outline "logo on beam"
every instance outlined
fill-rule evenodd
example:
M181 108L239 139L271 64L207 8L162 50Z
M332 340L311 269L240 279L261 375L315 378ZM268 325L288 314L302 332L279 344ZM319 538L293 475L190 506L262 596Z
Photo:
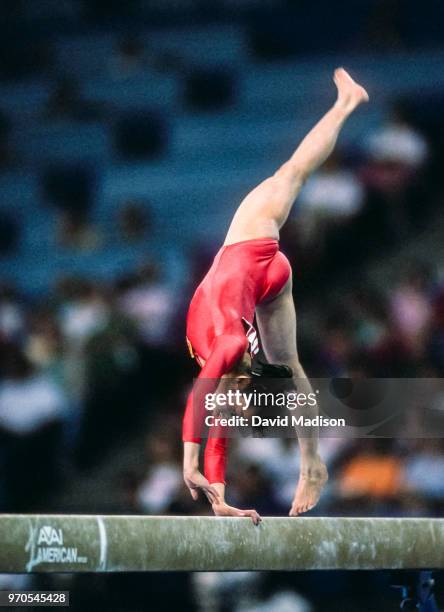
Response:
M79 554L78 546L67 546L64 539L63 528L56 528L50 525L45 525L39 528L30 526L29 538L24 550L29 553L29 559L26 567L28 572L32 571L35 567L41 564L84 564L88 562L88 558Z

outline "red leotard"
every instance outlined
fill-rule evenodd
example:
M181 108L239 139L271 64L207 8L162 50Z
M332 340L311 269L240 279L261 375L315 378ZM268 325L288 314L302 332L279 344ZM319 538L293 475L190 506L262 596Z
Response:
M256 304L276 297L285 285L291 273L291 267L286 257L280 252L277 240L265 238L244 241L222 247L217 254L209 271L197 289L190 304L187 319L187 339L191 350L200 365L205 361L198 378L203 379L218 379L231 370L242 357L249 345L244 326L243 319L250 324L253 322ZM227 444L226 439L209 437L205 449L204 472L210 483L224 482ZM200 432L204 417L204 410L199 408L199 415L193 405L193 391L189 395L183 422L183 441L201 443Z

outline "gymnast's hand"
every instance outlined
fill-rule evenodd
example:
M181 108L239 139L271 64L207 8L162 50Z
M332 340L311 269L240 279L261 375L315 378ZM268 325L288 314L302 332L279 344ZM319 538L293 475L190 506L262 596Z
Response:
M211 504L221 502L220 497L215 487L210 485L208 481L197 468L184 470L183 476L185 483L189 490L193 500L198 500L198 491L200 490L204 493Z
M253 509L245 510L241 510L234 507L230 506L223 501L212 504L212 508L216 516L223 516L246 517L250 517L255 525L257 525L261 522L261 518L259 514Z

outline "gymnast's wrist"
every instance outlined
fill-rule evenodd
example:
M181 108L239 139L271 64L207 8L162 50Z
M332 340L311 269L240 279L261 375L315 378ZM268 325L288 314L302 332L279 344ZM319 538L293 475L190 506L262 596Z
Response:
M200 445L196 443L192 442L184 442L183 468L184 474L189 473L195 473L199 468L199 461Z
M211 483L212 487L216 490L219 496L219 501L215 503L212 503L212 508L214 509L222 504L222 505L226 503L225 500L225 483L219 482L215 482Z
M184 460L183 467L183 475L186 477L190 477L194 474L199 471L199 465L198 461L186 462Z

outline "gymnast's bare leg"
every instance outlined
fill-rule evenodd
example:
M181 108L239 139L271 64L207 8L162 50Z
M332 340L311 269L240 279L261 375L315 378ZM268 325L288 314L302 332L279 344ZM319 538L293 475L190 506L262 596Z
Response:
M278 238L280 229L286 221L295 200L307 178L324 162L334 149L338 135L346 120L361 102L368 102L368 95L364 88L357 84L343 68L338 68L334 73L333 79L336 85L338 93L336 102L303 140L290 159L279 168L275 174L265 180L246 196L235 213L225 240L225 245L256 238Z
M312 390L298 356L296 336L296 315L292 292L292 283L290 278L283 291L271 302L259 305L256 310L257 322L262 343L267 360L272 363L284 363L291 366L298 392L309 394ZM301 455L299 479L290 511L290 516L296 516L313 508L318 501L322 490L328 479L327 470L318 452L318 433L317 428L306 428L302 427L297 431ZM316 413L314 407L300 407L298 414L311 419Z
M226 238L225 245L248 239L268 237L278 238L280 229L285 222L302 185L311 173L319 167L332 152L341 129L349 115L363 102L368 102L367 92L351 78L345 70L341 68L335 71L334 78L338 93L336 103L309 133L289 160L271 177L267 179L249 194L241 204L234 217ZM258 306L256 312L263 347L268 360L273 363L285 363L291 366L296 379L305 379L308 392L310 386L298 357L296 338L296 315L292 296L290 279L282 293L269 303ZM290 513L293 517L314 507L319 499L322 488L327 480L327 470L318 453L318 432L312 428L310 437L298 436L301 455L301 471Z

